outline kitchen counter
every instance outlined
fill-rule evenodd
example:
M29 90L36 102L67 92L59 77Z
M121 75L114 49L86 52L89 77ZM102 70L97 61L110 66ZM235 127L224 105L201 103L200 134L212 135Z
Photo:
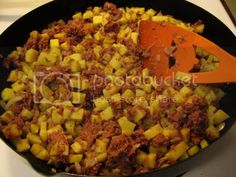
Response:
M236 125L234 125L227 134L226 134L221 142L217 144L217 147L210 157L203 161L202 164L196 167L189 172L182 177L224 177L222 176L231 177L235 177L236 171L235 165L236 153L236 143L235 139L236 135ZM29 166L28 162L18 155L0 140L0 177L23 177L27 176L34 177L43 177L36 172ZM20 17L35 8L51 0L0 0L0 34L11 24ZM230 28L232 32L236 35L236 31L235 27L229 17L219 0L187 0L205 9L214 15L226 24Z

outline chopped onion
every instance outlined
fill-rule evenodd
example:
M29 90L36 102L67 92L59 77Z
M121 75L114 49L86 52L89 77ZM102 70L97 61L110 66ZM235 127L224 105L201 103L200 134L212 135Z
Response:
M78 162L75 162L75 170L77 174L81 174L82 173L81 166Z
M5 107L6 109L7 110L10 106L19 101L23 99L25 97L21 96L18 96L14 97L8 101L8 102Z
M0 105L5 111L6 109L6 103L2 100L0 100Z

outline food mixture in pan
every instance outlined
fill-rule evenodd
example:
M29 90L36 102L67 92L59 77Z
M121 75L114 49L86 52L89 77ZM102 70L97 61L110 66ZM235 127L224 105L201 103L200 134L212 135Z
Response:
M144 50L138 45L139 39L139 21L148 20L168 22L200 34L205 26L200 22L193 24L188 24L154 10L140 7L118 8L113 4L106 2L103 7L88 8L84 13L79 12L74 15L72 20L66 21L60 20L51 24L41 32L32 31L29 38L23 47L17 47L4 61L4 67L14 66L9 75L7 81L12 84L1 92L1 104L5 111L0 117L0 125L3 135L12 142L18 152L30 152L37 158L52 166L52 173L63 171L79 174L94 175L128 175L142 173L166 167L193 156L210 143L219 137L225 121L229 116L218 107L219 100L225 95L221 89L204 85L198 85L181 82L176 82L170 85L156 82L147 69L142 66L142 60L149 57L148 50ZM211 71L219 65L217 58L196 47L196 53L199 59L198 70L203 71Z

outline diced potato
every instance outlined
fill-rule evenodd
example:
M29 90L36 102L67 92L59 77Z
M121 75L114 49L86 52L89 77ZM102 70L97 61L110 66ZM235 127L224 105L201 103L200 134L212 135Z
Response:
M183 96L183 95L178 92L179 93L176 93L173 97L173 98L177 104L180 104L184 102L185 100Z
M29 141L31 145L32 144L42 144L42 142L39 136L34 134L30 132L29 132L26 137Z
M136 14L143 14L145 12L145 8L141 7L133 7L129 9L134 12Z
M101 11L101 7L95 6L93 9L93 13L95 14L99 14Z
M82 18L82 14L83 13L79 12L75 14L71 17L74 19Z
M160 147L149 146L149 153L156 153L160 152L164 154L168 152L168 150L166 146L158 146Z
M205 25L203 24L198 24L200 25L195 25L194 28L194 32L198 33L202 33L204 31Z
M94 159L98 162L104 162L106 160L107 156L107 152L102 152L104 153L101 153Z
M103 111L100 113L100 115L101 119L105 120L109 120L113 118L114 116L113 112L111 107L110 106L108 107Z
M51 146L50 149L49 153L51 157L52 156L65 155L67 155L65 156L69 155L69 146L66 144L61 144L58 142L57 142Z
M131 36L132 41L136 44L138 43L139 34L136 32L132 32L130 38Z
M159 125L161 124L158 124L150 128L144 132L144 136L147 137L145 138L149 140L153 138L159 134L162 133L162 129L163 130L161 126Z
M30 37L32 37L36 39L38 38L39 34L39 32L35 30L31 32L30 33Z
M192 95L193 92L192 89L186 86L185 86L181 88L180 93L180 94L184 96L184 97Z
M102 119L98 116L100 115L91 115L91 121L94 123L102 121L100 120Z
M159 100L155 99L151 101L150 104L151 114L155 113L155 112L159 111L160 107L159 106L159 102L160 104Z
M99 98L95 99L97 100L94 100L95 107L96 105L96 110L101 111L101 110L105 110L109 105L109 103L106 98L102 97Z
M200 96L205 97L210 90L210 88L206 86L203 85L199 85L199 87L198 85L194 92Z
M217 97L217 101L218 100L222 99L225 95L225 92L223 90L219 89L215 92L215 93Z
M99 15L100 16L93 16L93 23L95 26L98 25L102 24L103 20L103 16Z
M181 142L174 147L173 149L166 153L166 155L164 157L170 160L176 161L177 160L189 149L189 147L186 143L182 141L183 142Z
M87 150L88 148L88 143L87 142L82 140L78 140L78 141L81 145L84 150Z
M53 127L48 129L47 132L48 136L49 135L54 132L63 131L63 129L61 125L57 125Z
M117 36L119 38L123 38L127 37L127 36L131 31L132 30L128 27L123 28L121 27L119 32Z
M114 85L106 85L108 86L104 89L103 90L103 95L106 97L108 97L118 92L120 88L118 86Z
M93 48L94 54L95 54L97 59L101 58L100 57L100 52L102 49L102 47L98 45L97 46ZM98 36L97 38L93 37L97 40L101 40L100 39ZM96 34L97 34L97 33L96 32Z
M48 53L43 51L43 52L40 53L37 61L38 63L44 66L48 66L49 67L54 65L57 60L57 58Z
M138 122L145 117L146 113L146 111L142 109L137 109L134 117L134 122L137 123Z
M156 13L156 11L152 9L148 9L146 12L146 14L148 14L150 16L154 16Z
M219 130L215 127L212 125L210 126L206 129L206 134L209 140L214 140L218 138L219 138L220 134L219 135Z
M148 77L150 75L149 70L150 69L144 68L142 71L142 77Z
M136 124L131 122L132 121L130 121L125 117L120 117L122 118L118 119L118 122L121 128L122 132L122 134L129 135L131 135L133 132L136 126Z
M163 128L163 135L168 138L172 138L177 137L179 133L177 132L179 131L173 128Z
M208 144L207 140L203 139L200 143L201 148L203 149L207 148L209 144Z
M6 88L2 91L1 96L4 101L8 101L12 98L13 98L15 94L13 89L9 88Z
M52 122L55 124L60 124L61 123L63 119L62 114L61 116L58 112L58 110L53 110L52 113Z
M209 105L208 109L208 113L216 113L214 112L218 109L214 106L212 105Z
M29 150L30 149L30 145L28 139L14 139L13 142L16 148L17 152L24 152Z
M72 109L71 107L64 107L63 112L63 119L69 119L70 115L71 115Z
M47 136L48 132L47 131L47 122L45 121L43 122L41 122L40 125L40 130L39 135L41 139L45 142L47 140Z
M12 89L16 92L19 92L25 89L25 84L24 83L20 81L17 81L11 85Z
M44 38L49 38L49 35L47 33L43 33L39 35L41 36L39 37Z
M39 130L39 126L36 124L31 124L30 127L30 131L34 134L38 134Z
M24 120L31 120L33 116L33 113L29 110L25 108L24 107L21 113L21 117L22 116Z
M72 149L74 153L82 153L83 152L83 148L80 143L76 142L74 142L71 146Z
M77 79L70 79L70 87L80 89L80 81Z
M60 47L62 50L69 50L70 49L70 45L66 42L65 42L61 44Z
M82 161L83 157L83 155L81 154L71 154L69 157L69 163L78 163Z
M93 12L89 10L87 10L83 15L83 19L88 19L93 17Z
M146 96L146 92L140 89L136 89L136 97L145 97Z
M83 79L82 81L81 79L81 86L80 90L83 91L88 89L89 88L89 84L88 80Z
M116 58L112 58L112 59L109 63L112 67L113 68L117 70L121 67L121 64Z
M9 75L7 79L8 82L14 82L18 80L18 71L16 70L12 70Z
M72 135L75 133L75 121L71 120L67 120L65 123L65 127L68 133Z
M144 166L151 169L155 168L156 164L156 153L152 153L148 154L145 160Z
M163 21L167 22L169 19L169 17L168 16L164 16L156 15L157 16L153 16L151 17L152 21Z
M109 141L105 140L96 139L95 146L95 152L101 153L106 152L107 144L108 146L108 142Z
M94 34L94 38L98 41L102 40L103 38L104 40L104 36L100 33L102 32L99 31Z
M7 126L2 129L4 130L2 130L6 138L17 138L21 136L22 132L23 131L19 129L16 124L8 124Z
M37 50L30 48L32 49L27 50L25 54L25 61L29 63L31 63L37 60L38 56L38 54L39 54Z
M77 53L74 53L74 54L67 56L71 59L77 61L82 60L82 58L81 54Z
M142 84L144 85L140 85L140 89L141 88L147 93L151 93L152 85L150 84Z
M44 84L43 83L40 87L40 91L42 96L44 97L42 98L45 98L49 100L50 100L53 95L53 91L47 86Z
M66 33L62 32L60 33L54 34L54 38L58 39L62 39L66 37Z
M113 44L114 47L118 49L118 51L121 56L125 55L128 51L127 47L124 45L119 43L117 44Z
M11 123L9 122L15 117L13 112L9 110L5 112L0 116L0 120L7 123Z
M26 63L22 63L21 66L22 64L22 69L25 74L26 74L28 78L32 80L33 78L33 73L34 75L32 68Z
M220 108L214 115L214 122L217 126L218 125L223 122L230 117L229 116L229 115L222 110Z
M178 159L182 161L188 159L189 157L188 153L185 153Z
M79 62L74 60L72 60L70 64L70 68L72 73L76 73L80 71L80 69Z
M76 92L72 92L72 103L75 104L80 104L85 102L85 100L86 94L84 93Z
M217 99L217 97L213 90L211 90L205 97L206 100L209 104L213 102Z
M84 114L84 109L75 109L72 113L70 118L73 120L75 120L81 122L83 120Z
M59 45L59 40L57 39L51 39L50 42L50 48L59 48L60 44Z
M33 145L30 150L33 155L39 159L47 161L48 159L49 161L49 155L47 150L42 146L38 144L33 144Z
M166 118L162 118L160 122L160 123L163 128L164 129L168 129L166 128L170 129L174 129L173 124L172 126L172 122L171 124L170 121Z
M188 142L190 139L190 129L188 128L182 128L180 132L181 132L181 134L183 141Z
M135 95L132 90L128 89L126 89L121 96L123 98L121 99L125 99L123 100L127 102L133 101L132 98L134 98Z
M39 123L41 123L47 120L47 119L46 115L41 115L40 117L39 115L38 122Z
M120 103L121 101L121 97L120 93L118 93L111 96L111 101L116 103Z
M143 165L147 156L147 154L141 151L139 152L138 153L136 157L136 160L137 164L142 165Z
M141 20L149 20L150 18L150 16L149 15L145 13L145 15L144 13L141 17Z
M193 156L199 152L200 150L200 148L196 145L195 145L188 150L188 154L191 156Z

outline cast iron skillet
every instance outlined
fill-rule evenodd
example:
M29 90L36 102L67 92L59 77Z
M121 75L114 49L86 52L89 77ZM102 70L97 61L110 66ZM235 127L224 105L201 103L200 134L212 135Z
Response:
M90 6L102 6L106 0L56 0L40 7L34 10L18 20L5 31L0 37L0 52L4 57L17 46L23 45L26 41L30 32L35 29L40 30L46 27L50 23L56 20L63 19L69 19L77 11L83 11ZM204 10L192 4L182 0L175 1L171 0L110 0L108 1L116 4L121 7L130 6L139 6L148 8L152 8L159 11L160 10L165 14L169 14L174 16L177 18L187 22L195 22L200 19L203 21L206 26L203 36L204 36L217 44L232 54L232 55L236 55L236 39L232 32L221 22L216 18ZM210 154L216 146L214 142L211 146L195 156L194 157L161 170L156 170L143 174L137 175L135 176L148 177L152 176L159 177L170 177L179 175L187 171L201 162L204 158L208 158ZM226 84L221 87L228 93L221 102L221 106L232 118L226 121L226 125L221 136L226 133L235 121L236 111L234 107L236 103L236 85L232 84ZM20 155L27 159L34 169L46 176L51 176L50 170L50 166L46 165L46 163L33 157L30 153L25 153ZM0 90L9 85L6 80L9 70L4 69L1 64L0 77L1 79ZM4 138L2 134L0 136L6 144L13 149L13 147L9 141ZM59 173L55 176L78 176L72 174L64 173ZM219 143L220 139L216 141Z

